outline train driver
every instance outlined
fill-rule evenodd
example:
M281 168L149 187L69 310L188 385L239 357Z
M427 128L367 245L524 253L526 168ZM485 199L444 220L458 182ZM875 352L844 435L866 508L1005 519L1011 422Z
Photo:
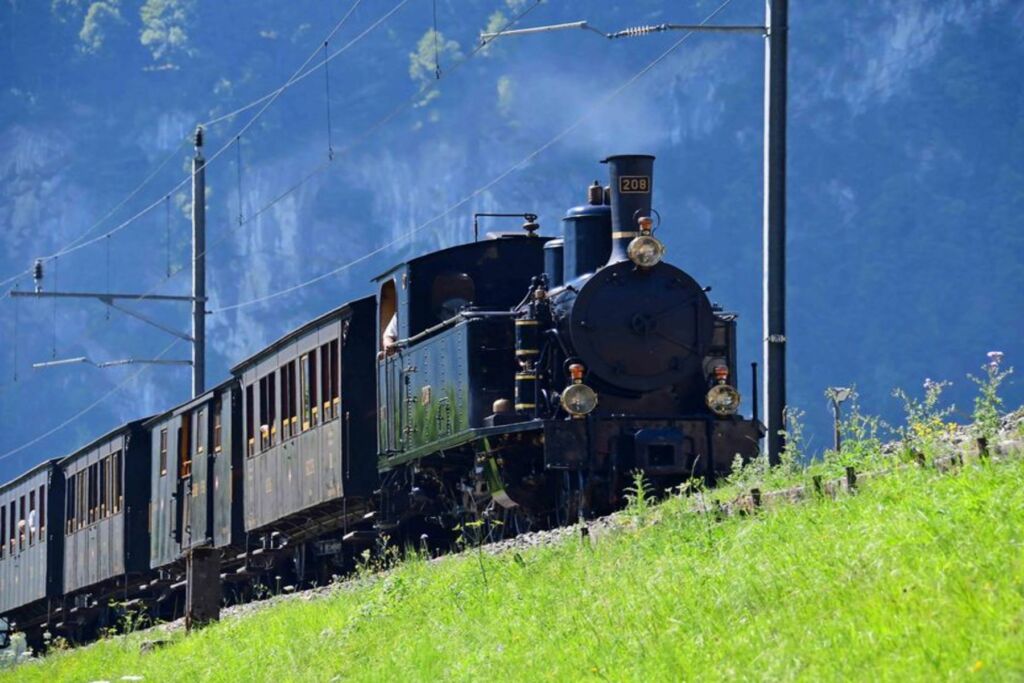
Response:
M397 350L396 346L398 339L398 330L397 311L391 317L382 334L382 341L383 355L390 355Z

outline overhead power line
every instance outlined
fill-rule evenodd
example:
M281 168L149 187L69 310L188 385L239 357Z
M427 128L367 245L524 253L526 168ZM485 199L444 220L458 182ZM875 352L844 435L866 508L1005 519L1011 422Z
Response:
M127 386L131 382L135 380L151 366L143 364L137 371L116 385L98 399L52 428L40 435L31 439L23 444L0 455L0 460L10 457L40 442L58 432L82 417ZM152 360L159 362L170 350L182 340L175 339Z
M690 30L657 57L615 88L601 97L581 116L549 140L485 184L476 189L438 214L420 224L411 230L351 261L299 283L265 295L237 303L212 309L213 314L239 309L266 302L310 286L342 272L404 241L440 220L497 184L564 138L593 116L597 111L632 85L663 61L690 38L696 31ZM733 0L726 0L696 26L701 26L712 20L730 4Z
M181 149L191 137L185 136L178 144L133 190L78 236L47 258L53 258L67 253L66 249L73 247L92 233L140 192L160 173L169 162L176 158ZM20 278L31 274L31 268L29 268L0 281L0 288Z
M307 70L299 74L280 87L245 105L225 114L216 117L200 124L205 128L209 128L213 126L247 111L270 99L275 98L283 92L302 81L339 56L350 47L376 28L405 6L411 0L403 0L382 16L350 42L338 50L325 56L323 60ZM308 65L309 59L299 70ZM329 41L329 36L324 42Z
M55 427L23 444L0 455L0 460L7 458L49 437L90 412L148 369L150 365L143 365L139 370L92 403ZM207 160L206 165L229 148L236 138L246 131L286 88L280 88L275 95L239 132ZM175 191L191 180L191 172L183 181L166 193L158 200L113 231L109 231L99 239L107 237L160 204ZM397 6L336 52L334 56L342 53L354 45L371 30L410 1L402 0ZM144 293L134 298L141 301L150 296L165 283L172 279L186 268L180 268L164 277ZM346 22L362 0L356 0L352 7L335 26L324 40L329 41ZM289 82L301 73L320 49L319 45L295 72ZM281 195L267 206L254 213L245 223L261 214L271 206L281 200L286 195ZM158 361L164 357L179 340L176 339L152 360ZM95 325L83 336L88 336L99 325ZM207 247L203 254L207 253L210 248L224 239L223 238L216 243ZM95 240L79 244L76 249Z
M305 71L320 50L322 43L330 40L346 23L363 0L355 0L352 6L300 66L281 87L264 97L246 106L241 110L247 110L265 102L264 106L221 147L206 160L207 167L227 150L235 139L245 134L282 93L317 69L320 65ZM125 229L159 206L165 199L192 181L191 172L178 183L162 194L159 198L103 234L87 240L82 240L111 215L138 194L148 182L149 178L139 186L100 220L68 245L61 249L41 258L46 261L74 252L98 242ZM350 41L333 53L328 59L334 59L348 50L378 26L407 4L411 0L401 0L398 4ZM27 269L0 282L1 287L31 273L31 269ZM163 161L158 169L149 176L152 177L177 154L177 147L174 154ZM11 289L4 293L9 294Z

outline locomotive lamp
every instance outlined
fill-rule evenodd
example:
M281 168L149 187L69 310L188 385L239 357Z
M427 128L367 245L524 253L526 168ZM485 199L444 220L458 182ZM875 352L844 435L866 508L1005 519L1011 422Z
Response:
M643 215L638 220L640 234L632 239L627 248L627 255L634 264L642 268L650 268L660 263L664 256L666 250L663 244L656 238L651 235L653 222L652 218Z
M732 386L723 383L715 385L706 395L706 404L716 415L723 416L729 416L735 414L738 410L740 405L741 399L739 392Z
M713 370L716 385L706 394L706 405L716 414L720 416L727 416L735 414L738 410L741 400L739 392L727 383L729 372L728 367L723 365L716 365Z
M575 418L581 418L596 409L598 398L596 392L582 382L585 369L582 364L574 363L569 366L569 370L573 383L563 391L561 399L562 406Z

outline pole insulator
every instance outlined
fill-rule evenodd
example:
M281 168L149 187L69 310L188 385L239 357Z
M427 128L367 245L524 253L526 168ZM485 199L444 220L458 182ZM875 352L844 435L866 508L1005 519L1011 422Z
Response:
M42 281L44 277L44 262L41 258L35 260L33 267L33 277L35 288L38 293L42 288Z

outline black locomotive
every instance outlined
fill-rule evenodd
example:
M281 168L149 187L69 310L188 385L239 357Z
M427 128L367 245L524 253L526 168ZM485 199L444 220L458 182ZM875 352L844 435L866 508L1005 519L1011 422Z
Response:
M180 407L123 426L60 460L47 461L0 489L0 616L39 645L45 632L81 640L117 616L113 605L136 604L165 619L181 612L186 557L211 557L229 598L245 599L257 583L299 585L343 573L362 550L386 539L448 545L458 524L479 519L496 535L558 524L618 507L636 470L662 491L695 476L712 481L738 457L754 457L764 431L759 420L738 415L735 316L715 308L694 278L664 260L664 247L654 234L660 216L652 209L653 156L609 157L610 185L589 187L587 204L568 210L561 239L541 238L532 219L521 234L502 234L409 259L377 277L377 294L350 302L295 330L232 369L232 378Z

